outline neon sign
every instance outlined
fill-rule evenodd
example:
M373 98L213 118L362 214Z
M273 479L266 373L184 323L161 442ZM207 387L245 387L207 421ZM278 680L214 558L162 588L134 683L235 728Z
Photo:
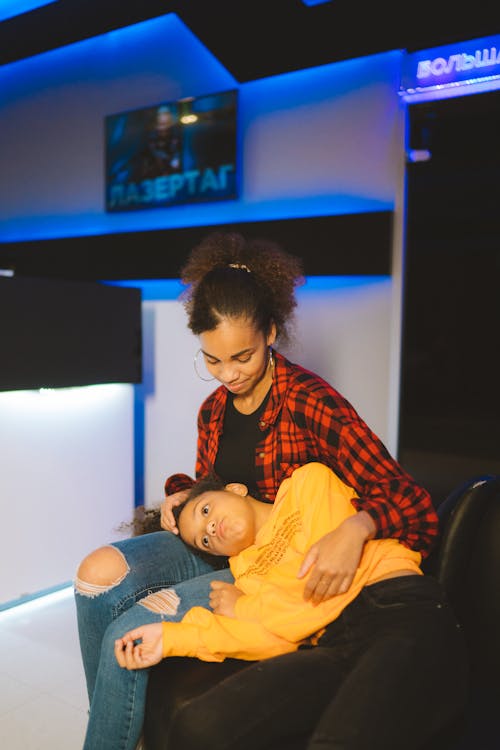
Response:
M485 83L500 79L500 36L493 36L422 51L408 55L404 63L401 89L399 93L405 97L428 91L435 91L453 87Z

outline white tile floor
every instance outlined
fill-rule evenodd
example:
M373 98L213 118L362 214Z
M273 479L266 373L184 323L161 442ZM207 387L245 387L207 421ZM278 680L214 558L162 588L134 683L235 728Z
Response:
M5 750L81 750L87 721L87 700L83 670L79 650L75 609L72 590L69 588L55 594L0 612L0 749Z

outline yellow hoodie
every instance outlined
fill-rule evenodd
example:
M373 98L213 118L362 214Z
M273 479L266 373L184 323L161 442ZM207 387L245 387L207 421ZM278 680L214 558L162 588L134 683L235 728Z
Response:
M194 656L205 661L222 661L228 657L246 660L257 660L296 650L301 643L337 618L342 611L359 593L363 587L389 573L401 570L410 570L420 573L421 554L405 547L394 539L369 540L365 545L358 569L348 592L337 595L315 606L303 598L306 579L298 579L297 574L307 551L317 541L356 511L351 501L357 494L323 464L309 463L299 468L281 484L269 518L257 534L254 544L229 560L236 586L244 593L236 602L234 618L216 614L204 607L192 607L180 622L163 622L163 656Z

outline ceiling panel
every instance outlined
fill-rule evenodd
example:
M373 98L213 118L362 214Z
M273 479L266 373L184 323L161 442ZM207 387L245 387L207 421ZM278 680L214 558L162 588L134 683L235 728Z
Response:
M240 83L337 61L398 49L412 51L500 33L500 3L482 3L476 12L458 10L456 3L444 0L431 6L384 0L356 3L351 0L334 0L310 6L298 0L89 0L58 0L45 6L0 23L0 65L174 11Z

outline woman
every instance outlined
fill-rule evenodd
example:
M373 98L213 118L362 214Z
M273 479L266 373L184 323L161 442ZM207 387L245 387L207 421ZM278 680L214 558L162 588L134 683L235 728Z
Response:
M220 661L228 657L259 662L184 704L174 715L166 746L186 750L237 750L288 747L300 737L304 748L321 741L321 748L396 748L403 736L408 747L419 747L460 712L465 701L466 663L463 637L437 580L420 575L420 555L392 539L367 541L355 577L347 592L314 605L303 598L304 578L301 569L306 551L328 530L355 514L355 493L324 465L312 462L294 471L281 485L274 504L264 504L249 496L245 484L203 480L193 487L177 521L183 541L214 555L229 555L235 584L212 582L211 611L196 606L179 622L161 622L138 627L117 640L114 651L119 665L129 670L147 668L170 656L191 656L207 661ZM315 645L313 654L297 649ZM115 715L125 707L113 705ZM363 690L371 697L364 701Z
M366 541L374 537L391 537L426 556L438 532L438 521L428 493L398 464L353 408L335 389L318 376L286 360L274 347L288 339L296 305L295 288L302 280L300 261L266 240L247 240L234 233L213 233L192 251L180 277L187 286L184 298L189 328L200 339L199 357L220 385L201 405L198 417L197 479L215 472L224 482L243 481L256 499L272 503L281 481L302 465L315 460L328 466L357 493L356 514L314 544L303 562L306 568L314 561L314 569L307 581L305 594L314 604L349 589ZM193 605L207 605L211 578L223 579L229 572L215 569L213 563L189 551L177 536L171 508L182 502L194 480L186 475L174 475L165 482L166 499L161 510L162 527L175 533L158 532L128 539L95 550L81 562L74 584L80 642L90 704L93 699L103 638L111 642L131 628L157 618L182 614ZM134 726L121 748L130 750L141 729ZM145 673L135 673L137 681L146 679ZM88 748L107 747L96 742Z

